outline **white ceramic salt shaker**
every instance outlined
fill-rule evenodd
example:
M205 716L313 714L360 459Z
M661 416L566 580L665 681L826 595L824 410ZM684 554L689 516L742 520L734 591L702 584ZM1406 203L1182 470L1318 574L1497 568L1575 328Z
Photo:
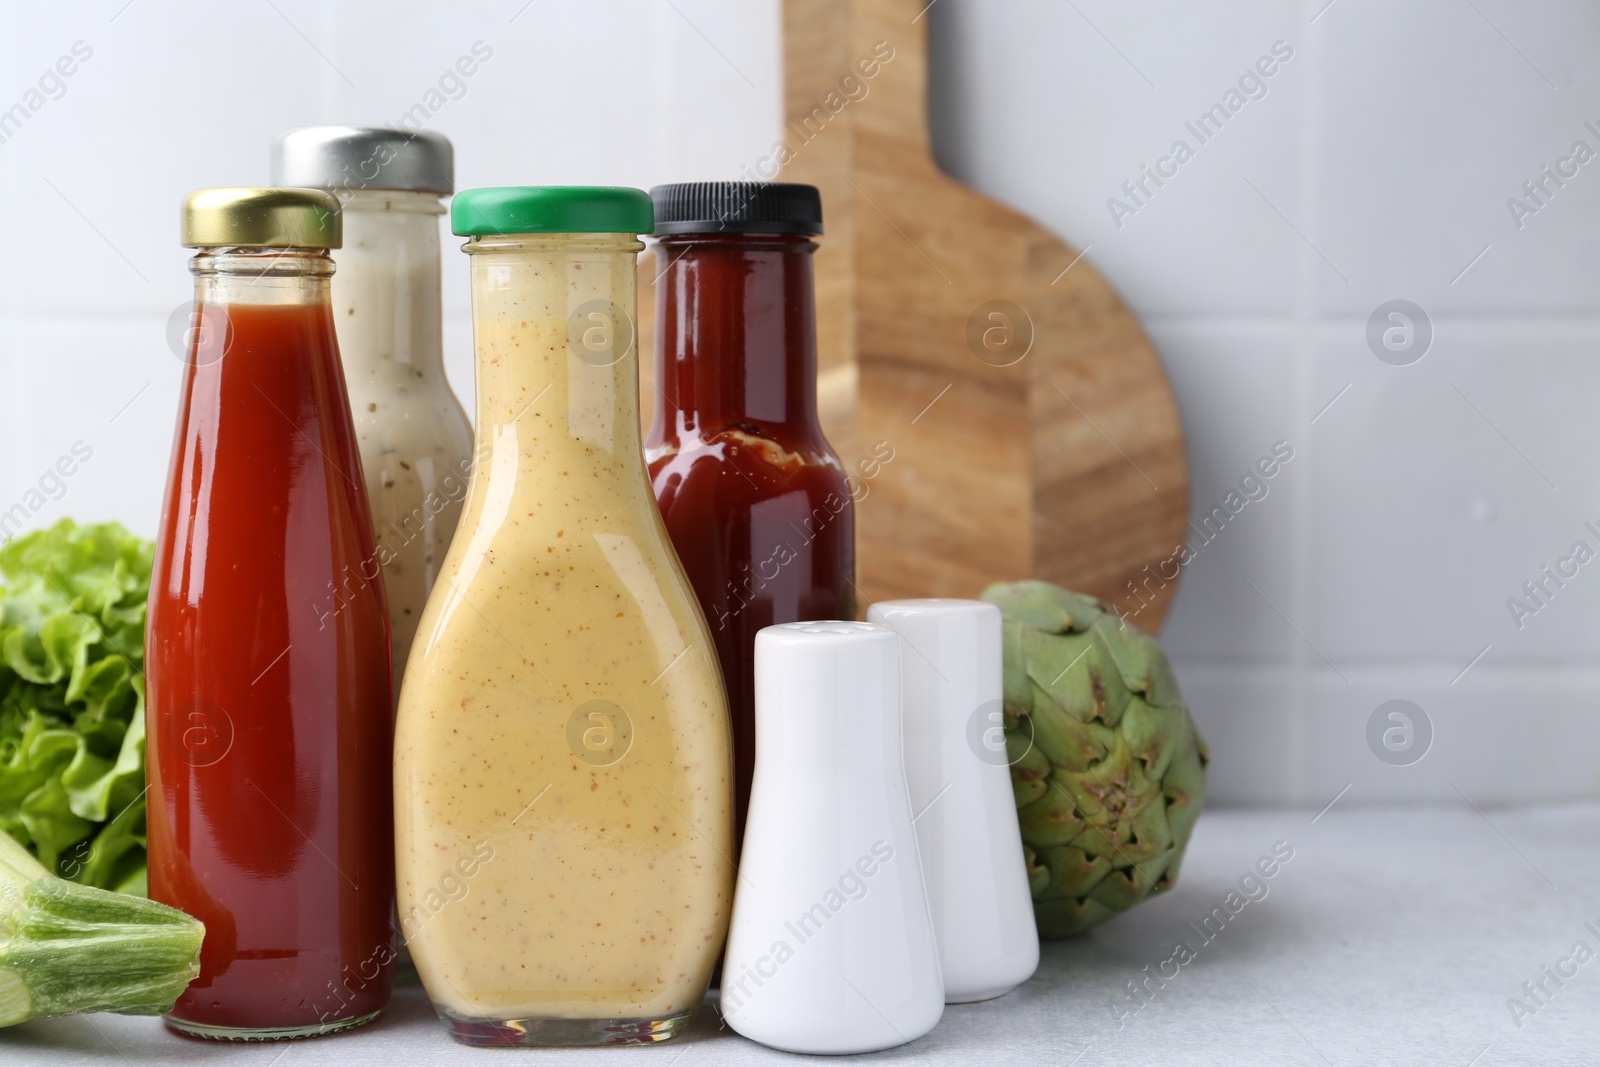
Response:
M1035 973L1040 951L1002 728L1002 619L998 607L978 600L915 599L874 603L868 611L868 620L891 627L899 634L904 728L904 757L923 870L934 920L948 1004L986 1000L1010 991Z
M934 932L921 871L902 761L899 646L892 629L859 622L802 622L762 628L755 640L756 763L721 989L723 1015L734 1031L761 1043L790 1052L820 1054L869 1053L909 1042L930 1031L942 1015L944 996Z

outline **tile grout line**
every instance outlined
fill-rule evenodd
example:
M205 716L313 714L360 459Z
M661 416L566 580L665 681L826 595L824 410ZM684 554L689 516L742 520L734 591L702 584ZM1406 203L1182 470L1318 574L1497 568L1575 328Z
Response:
M1309 422L1312 407L1313 354L1309 343L1302 335L1294 341L1297 359L1295 408L1298 426L1303 428L1306 470L1297 487L1300 491L1292 495L1290 576L1291 588L1288 604L1294 618L1305 620L1305 608L1310 601L1309 580L1310 541L1312 532L1311 499L1317 468L1315 447L1312 441L1314 431ZM1309 685L1310 652L1306 640L1291 643L1291 705L1293 712L1290 735L1293 744L1291 794L1297 802L1306 802L1310 768L1308 745L1311 731Z
M1341 661L1337 670L1324 664L1307 665L1303 673L1312 683L1322 684L1332 677L1348 676L1351 684L1362 686L1402 686L1452 692L1451 678L1462 673L1462 663L1431 656L1414 660L1391 661L1359 656ZM1469 678L1486 680L1478 685L1566 687L1573 688L1600 686L1600 666L1571 665L1553 668L1548 662L1536 660L1495 664L1491 656L1488 661L1471 667ZM1176 657L1173 662L1180 674L1212 680L1216 678L1251 679L1276 684L1294 680L1296 669L1286 656L1282 661L1243 661L1224 657L1208 658ZM1456 686L1457 693L1465 686Z
M1317 452L1310 423L1314 411L1315 351L1310 339L1316 321L1317 263L1310 257L1313 250L1302 243L1297 249L1297 281L1295 293L1294 343L1296 362L1294 409L1297 435L1304 441L1307 469L1293 497L1289 610L1295 618L1305 620L1310 598L1309 566L1312 531L1312 500L1317 470ZM1317 232L1322 217L1316 199L1319 189L1314 161L1320 143L1315 127L1321 103L1322 50L1316 46L1316 29L1307 22L1302 33L1307 68L1301 106L1300 135L1297 139L1299 184L1302 200L1301 216L1309 230ZM1291 778L1288 792L1297 804L1309 800L1311 715L1309 654L1306 641L1291 644ZM1319 0L1308 0L1302 6L1307 17Z

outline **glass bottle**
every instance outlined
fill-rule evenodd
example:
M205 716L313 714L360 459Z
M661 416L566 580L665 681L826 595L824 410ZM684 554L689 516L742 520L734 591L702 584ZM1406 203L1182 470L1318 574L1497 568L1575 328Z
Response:
M187 911L206 924L199 975L165 1018L172 1027L196 1036L247 1039L311 1036L374 1019L388 1001L394 969L390 673L385 597L331 315L328 286L340 233L338 202L327 193L297 189L213 189L193 193L183 205L183 244L193 248L197 303L151 585L146 652L149 882L151 898Z
M331 190L342 203L344 241L334 258L338 268L331 285L334 316L388 600L393 650L393 683L396 696L420 616L457 525L471 469L472 429L445 376L441 339L439 218L446 212L438 197L453 191L453 149L448 139L435 132L383 127L325 126L289 130L273 143L273 184Z
M478 389L478 456L459 529L426 610L402 689L395 742L399 916L423 983L451 1035L467 1044L587 1045L655 1042L679 1034L700 1004L726 931L732 896L730 740L725 697L707 631L650 493L639 440L637 364L633 341L637 236L651 228L650 200L638 189L511 188L466 190L452 204L453 229L469 239Z
M824 437L817 418L815 325L812 256L822 229L820 196L813 186L782 183L703 182L653 188L661 276L657 284L656 381L660 395L646 445L650 475L661 512L710 626L729 694L735 750L735 834L742 833L756 757L753 660L755 636L763 627L790 622L854 618L854 502L843 466Z

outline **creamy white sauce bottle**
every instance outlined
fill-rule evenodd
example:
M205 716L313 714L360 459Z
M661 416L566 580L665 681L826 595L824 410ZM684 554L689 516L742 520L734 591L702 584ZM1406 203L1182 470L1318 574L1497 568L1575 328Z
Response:
M274 140L271 179L275 186L322 188L333 192L342 202L345 242L335 257L332 299L338 343L344 368L390 613L395 698L421 614L457 525L471 469L472 431L464 410L448 384L443 366L440 297L440 220L445 211L440 197L453 191L453 149L448 139L435 132L383 127L323 126L290 130ZM344 576L315 609L324 625L366 577L359 573Z

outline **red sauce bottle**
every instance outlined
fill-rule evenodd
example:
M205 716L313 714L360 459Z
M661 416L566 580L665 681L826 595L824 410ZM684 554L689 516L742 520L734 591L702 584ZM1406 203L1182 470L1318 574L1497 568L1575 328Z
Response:
M199 974L166 1018L171 1027L192 1035L235 1039L310 1036L360 1024L378 1015L389 999L395 960L389 635L380 568L328 299L329 248L339 246L338 202L329 194L304 190L202 190L184 203L184 244L196 248L197 302L150 594L146 664L150 897L189 912L206 924Z
M659 398L646 446L649 473L666 526L712 631L728 692L734 740L736 845L741 838L755 763L753 652L756 632L775 623L854 618L854 501L844 468L821 432L816 409L816 356L812 236L822 233L820 195L812 186L782 183L705 182L653 188L658 245L655 369Z

